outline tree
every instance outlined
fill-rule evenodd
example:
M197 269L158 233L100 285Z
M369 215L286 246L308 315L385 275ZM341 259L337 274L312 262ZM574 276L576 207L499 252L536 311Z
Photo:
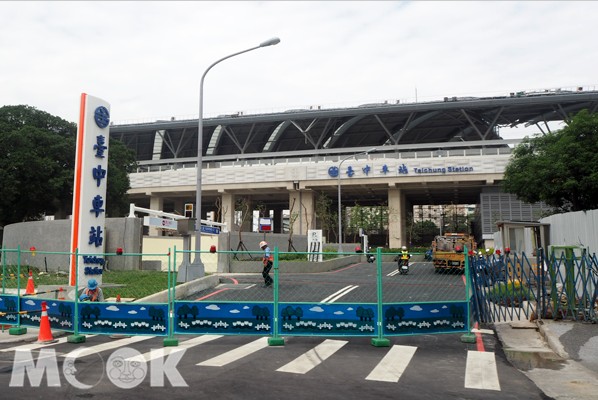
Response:
M129 174L135 171L137 164L134 151L126 147L121 141L110 138L109 143L107 184L106 193L106 217L119 217L124 216L129 212L130 202L128 199L127 192L130 188Z
M504 190L517 196L520 200L530 203L543 202L562 212L587 210L598 208L598 141L598 113L591 114L586 110L582 110L569 121L563 129L540 136L528 137L514 149L513 155L505 170L503 186Z
M0 225L40 219L44 214L53 214L65 204L70 205L72 201L72 192L75 152L76 125L63 120L29 106L5 106L0 109L0 194Z
M43 215L61 214L65 217L70 213L72 206L76 137L77 125L26 105L0 107L0 194L0 226L12 223L42 219ZM128 175L136 165L134 153L117 140L109 139L109 169L107 183L106 215L113 217L124 215L128 210L126 191L130 188Z
M319 226L324 232L325 237L326 237L330 243L330 233L332 232L337 237L336 241L338 242L338 235L333 229L337 227L337 220L338 214L332 210L332 199L322 192L317 195L315 203L315 211L317 222Z
M435 236L439 234L439 229L437 225L431 220L425 220L420 222L415 222L413 225L413 229L412 244L418 246L430 246L435 237Z

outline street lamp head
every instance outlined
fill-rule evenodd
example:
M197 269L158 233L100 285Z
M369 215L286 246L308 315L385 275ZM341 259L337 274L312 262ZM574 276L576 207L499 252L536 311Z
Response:
M260 43L259 47L265 47L275 45L279 43L280 43L280 39L277 37L275 37L268 40L261 43Z

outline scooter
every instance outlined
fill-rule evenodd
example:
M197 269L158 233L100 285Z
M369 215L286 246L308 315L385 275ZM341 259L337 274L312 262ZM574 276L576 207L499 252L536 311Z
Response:
M408 274L409 270L409 259L399 259L398 264L398 269L400 274L404 275Z

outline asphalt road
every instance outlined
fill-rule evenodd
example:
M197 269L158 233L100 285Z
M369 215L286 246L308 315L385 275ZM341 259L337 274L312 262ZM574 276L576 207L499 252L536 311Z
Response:
M533 383L507 362L494 334L483 334L483 352L479 350L479 344L463 344L457 334L391 338L391 347L374 348L367 338L288 337L284 346L269 347L265 338L250 336L182 336L178 347L163 348L161 337L111 339L106 336L89 337L83 345L87 353L80 353L72 365L65 356L82 345L59 343L31 350L30 354L37 366L46 365L46 377L33 379L31 371L19 381L25 387L10 387L20 380L13 377L20 368L15 363L17 345L3 344L0 350L0 386L3 398L34 399L108 398L147 399L184 399L192 397L202 399L373 399L547 399ZM128 365L129 371L136 370L128 381L116 375L118 355L151 354L156 359ZM58 386L48 387L47 372L52 372L52 354L56 354ZM65 375L74 364L75 386ZM156 356L151 350L176 352L171 354ZM46 362L38 357L43 349ZM164 364L168 373L160 372Z
M319 273L295 273L291 270L280 270L279 275L279 302L352 302L373 303L377 302L377 265L368 263L358 263L331 272ZM383 302L417 302L462 300L466 298L464 278L463 274L436 274L431 263L425 262L415 262L410 265L410 272L406 275L397 274L397 262L382 263L382 284ZM234 301L273 301L272 287L265 287L261 274L227 274L227 281L216 287L192 295L187 300Z

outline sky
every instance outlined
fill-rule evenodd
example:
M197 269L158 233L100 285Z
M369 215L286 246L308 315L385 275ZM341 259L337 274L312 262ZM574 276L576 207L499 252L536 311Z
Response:
M213 67L204 79L204 118L240 112L247 114L268 113L319 106L323 108L348 107L369 103L430 101L455 96L479 97L549 89L598 88L596 38L598 34L598 2L578 1L366 1L218 1L200 1L20 2L1 1L0 6L0 106L26 104L76 123L81 92L98 97L111 104L111 119L117 124L198 117L200 77L211 64L226 56L253 47L275 36L282 40L278 45L256 49L226 60Z

